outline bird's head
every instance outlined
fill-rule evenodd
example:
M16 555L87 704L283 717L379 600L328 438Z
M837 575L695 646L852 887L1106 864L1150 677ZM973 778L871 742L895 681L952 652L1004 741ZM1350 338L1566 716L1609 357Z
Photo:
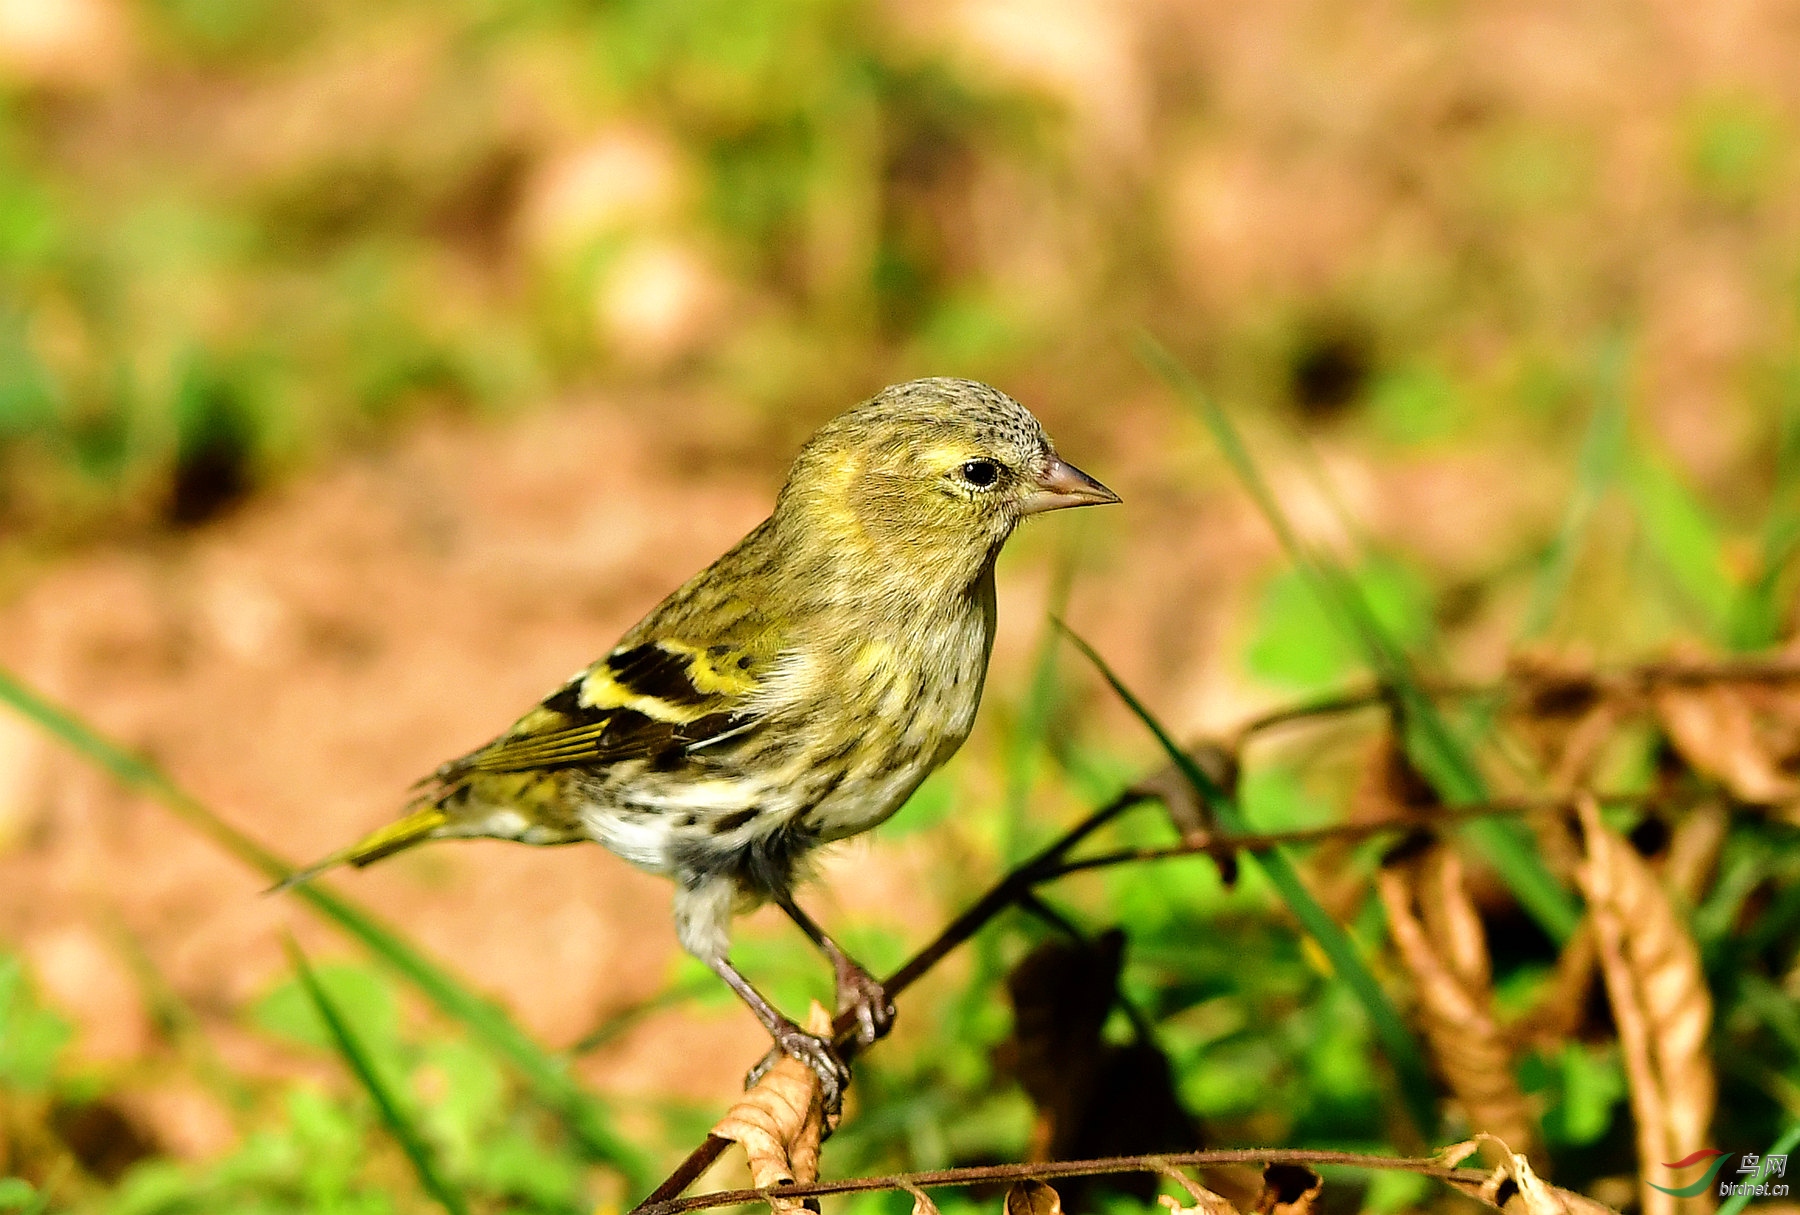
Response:
M1110 490L1060 458L1036 418L1020 403L984 383L935 377L892 386L821 427L797 457L777 509L777 518L795 518L820 542L863 551L886 567L906 569L931 583L977 577L1024 516L1058 508L1119 502Z

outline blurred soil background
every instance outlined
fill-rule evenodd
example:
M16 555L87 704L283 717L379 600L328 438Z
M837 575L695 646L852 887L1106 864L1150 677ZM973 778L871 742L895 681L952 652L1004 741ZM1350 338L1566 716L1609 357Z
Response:
M1565 520L1588 418L1609 398L1629 402L1629 467L1540 642L1603 662L1786 633L1785 597L1759 622L1734 615L1733 586L1750 578L1800 383L1800 10L1778 3L1282 0L1256 4L1026 0L389 1L0 0L0 663L155 760L234 823L292 859L314 857L388 817L413 779L492 734L763 517L795 446L822 419L893 380L938 373L992 380L1040 414L1065 454L1121 492L1126 505L1028 527L1002 562L1002 634L976 739L893 830L837 851L808 901L887 962L1089 798L1073 784L1037 786L1025 827L990 812L1018 784L1010 748L1061 569L1073 576L1068 616L1184 737L1355 676L1202 428L1133 356L1134 326L1163 339L1242 420L1305 534L1350 555L1402 633L1440 638L1443 670L1492 679L1519 638L1539 558ZM169 1037L168 1007L190 1010L214 1066L243 1084L334 1081L332 1061L272 1038L254 1014L287 976L282 929L324 958L345 954L330 932L198 836L9 716L0 718L0 941L73 1034L71 1065L108 1093L129 1155L211 1162L237 1149L253 1120ZM594 850L480 844L431 848L339 882L559 1048L679 976L665 886ZM763 1040L750 1017L715 1000L641 1018L579 1065L641 1134L718 1110ZM1065 748L1118 775L1154 765L1154 747L1092 695L1058 709ZM744 926L752 950L787 934L766 916Z

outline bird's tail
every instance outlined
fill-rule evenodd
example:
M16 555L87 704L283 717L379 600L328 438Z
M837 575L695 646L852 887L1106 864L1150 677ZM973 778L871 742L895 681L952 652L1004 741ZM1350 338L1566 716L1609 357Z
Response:
M358 842L290 875L268 892L277 893L304 883L341 864L348 864L360 868L429 839L447 822L447 816L442 808L434 804L427 804L391 824L377 830Z

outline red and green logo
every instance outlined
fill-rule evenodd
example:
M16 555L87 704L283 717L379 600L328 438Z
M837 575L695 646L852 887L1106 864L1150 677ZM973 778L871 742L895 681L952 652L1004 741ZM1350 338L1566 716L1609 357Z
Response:
M1674 1162L1666 1162L1664 1167L1674 1170L1683 1169L1710 1159L1710 1165L1699 1179L1686 1186L1675 1188L1664 1187L1651 1182L1651 1187L1669 1195L1683 1198L1696 1196L1707 1190L1731 1154L1717 1149L1702 1149Z

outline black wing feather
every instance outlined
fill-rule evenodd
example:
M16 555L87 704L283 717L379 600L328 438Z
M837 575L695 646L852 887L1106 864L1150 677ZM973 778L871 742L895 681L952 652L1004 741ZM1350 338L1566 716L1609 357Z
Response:
M474 773L498 773L600 766L637 759L663 764L677 760L692 747L743 731L757 723L755 716L742 710L742 698L701 690L692 682L689 655L652 642L615 651L603 661L610 680L635 697L647 697L681 711L709 705L716 709L687 721L667 721L631 707L598 707L582 704L581 695L588 671L559 688L508 732L485 746L439 768L433 778L446 783Z

